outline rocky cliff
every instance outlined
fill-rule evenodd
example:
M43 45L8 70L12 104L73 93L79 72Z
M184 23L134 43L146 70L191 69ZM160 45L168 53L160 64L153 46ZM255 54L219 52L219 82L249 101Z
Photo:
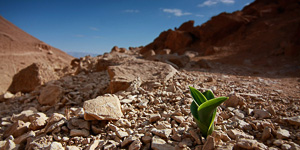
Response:
M251 64L264 66L281 65L285 65L287 62L281 62L285 59L289 59L290 61L295 61L300 58L300 43L299 39L300 23L300 4L298 0L257 0L243 9L232 13L222 13L213 17L208 21L200 26L194 26L194 21L190 21L183 23L180 27L173 30L168 30L163 32L151 43L140 51L144 54L152 50L157 54L161 54L166 49L170 49L172 53L184 54L187 51L196 51L200 56L215 55L223 55L224 57L218 59L224 63L242 64L246 61L251 63ZM299 61L295 64L299 66Z

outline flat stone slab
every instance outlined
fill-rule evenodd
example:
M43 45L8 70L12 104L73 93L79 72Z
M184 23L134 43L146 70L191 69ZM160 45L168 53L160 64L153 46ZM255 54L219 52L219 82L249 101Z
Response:
M121 110L121 105L119 100L117 96L109 94L102 96L98 96L97 98L85 101L83 105L84 113L84 119L87 120L116 120L120 119L123 115L122 111Z

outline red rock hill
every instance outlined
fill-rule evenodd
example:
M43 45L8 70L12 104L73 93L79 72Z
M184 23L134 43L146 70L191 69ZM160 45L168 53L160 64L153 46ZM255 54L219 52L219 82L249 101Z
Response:
M218 58L219 61L234 64L250 63L257 66L267 66L286 65L287 61L292 62L294 66L299 65L300 55L300 0L257 0L240 11L238 11L231 13L222 13L212 18L208 21L200 26L194 26L194 21L189 21L182 24L178 29L165 31L160 34L153 42L143 48L141 52L145 54L150 50L154 50L156 54L163 53L163 49L171 49L171 53L183 54L187 51L197 51L201 56L214 55L221 55L223 56Z
M42 63L47 66L52 67L56 69L60 69L69 64L73 57L60 50L49 45L41 41L30 35L0 16L0 73L1 71L0 78L0 94L5 91L6 91L10 84L12 80L13 75L20 71L22 69L34 63Z

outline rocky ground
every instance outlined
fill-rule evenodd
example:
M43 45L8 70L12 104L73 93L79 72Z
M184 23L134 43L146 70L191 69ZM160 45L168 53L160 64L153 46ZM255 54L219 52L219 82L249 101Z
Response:
M152 149L156 150L171 149L223 149L300 149L300 79L296 77L280 76L266 76L265 71L253 74L253 70L235 66L228 66L224 64L208 62L191 54L183 56L160 55L159 58L166 57L163 62L141 59L138 48L129 50L114 48L111 53L96 57L86 57L72 61L72 67L65 68L66 75L62 78L47 83L37 87L29 93L5 93L1 99L0 112L1 121L0 130L1 139L0 144L1 149L65 149L70 150L85 149L89 150L96 149ZM188 86L192 86L202 91L209 89L213 91L216 96L229 96L228 100L218 108L218 115L215 121L215 131L206 139L200 136L200 132L190 112L190 105L192 101ZM178 67L182 63L186 67ZM187 62L183 57L189 57ZM44 74L37 74L42 78Z

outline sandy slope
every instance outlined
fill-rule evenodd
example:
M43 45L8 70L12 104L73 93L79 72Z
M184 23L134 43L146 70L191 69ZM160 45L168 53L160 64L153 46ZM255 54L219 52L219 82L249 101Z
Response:
M22 69L28 66L34 62L41 62L58 69L63 67L69 64L73 57L58 49L50 46L34 37L25 32L7 20L0 16L0 73L1 71L0 78L0 93L5 91L11 83L13 75Z

